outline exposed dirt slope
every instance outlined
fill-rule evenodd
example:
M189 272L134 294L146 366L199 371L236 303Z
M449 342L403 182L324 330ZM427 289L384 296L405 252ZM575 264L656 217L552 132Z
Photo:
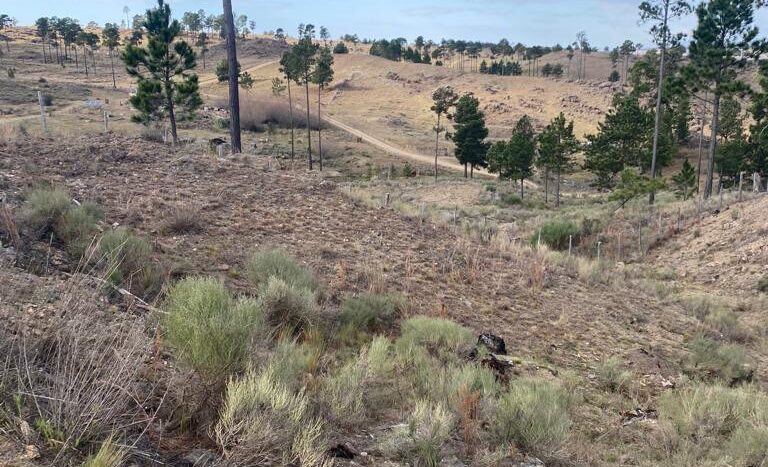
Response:
M619 355L631 359L640 349L675 362L685 334L693 325L693 320L636 290L618 291L607 286L587 284L556 269L543 272L549 286L541 291L532 290L528 284L536 269L529 255L515 251L499 253L471 244L446 227L421 224L419 220L403 218L392 210L374 210L357 204L331 183L305 173L269 172L254 158L216 163L212 158L124 137L99 137L87 145L74 140L63 146L56 142L33 142L0 149L0 187L14 204L20 202L22 190L42 180L67 187L76 198L96 201L107 209L107 221L130 226L153 241L158 255L174 274L220 275L240 290L248 290L239 275L248 251L267 245L280 245L312 266L333 291L328 306L338 302L337 289L358 290L380 283L385 289L403 291L410 296L412 313L437 313L445 303L447 314L479 331L492 331L505 337L511 351L523 358L583 369L606 355ZM198 208L205 227L200 233L166 237L159 233L163 219L173 207L183 203Z
M729 294L755 294L758 280L768 274L768 219L765 214L768 210L768 197L762 195L760 198L735 205L717 215L705 217L700 223L686 230L673 242L662 247L657 254L657 261L674 269L677 273L688 281L716 291L721 289Z

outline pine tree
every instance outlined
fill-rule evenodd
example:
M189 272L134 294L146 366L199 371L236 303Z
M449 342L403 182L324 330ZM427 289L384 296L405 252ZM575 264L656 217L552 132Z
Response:
M196 66L195 52L184 40L177 40L181 31L178 21L171 19L170 7L162 0L158 0L158 7L147 10L143 27L146 31L148 46L144 48L129 44L121 55L129 75L137 79L137 93L130 98L130 102L139 113L133 116L133 120L147 125L157 124L167 115L169 119L173 141L178 143L176 110L181 108L180 118L191 118L195 110L203 104L199 92L197 74L187 72Z
M434 91L432 95L433 104L430 109L437 117L437 122L434 130L436 134L435 157L435 179L437 179L438 173L439 134L445 130L441 125L441 119L442 115L446 115L447 118L452 118L448 111L455 106L458 100L458 96L450 86L441 87Z
M721 97L748 90L748 85L738 77L738 71L746 66L750 58L758 58L766 49L766 41L755 41L759 29L753 25L756 0L712 0L699 4L696 10L698 21L689 50L690 63L686 68L686 82L693 91L707 91L713 95L712 110L711 136L707 165L708 172L703 195L705 199L712 195L715 158L719 131L720 101Z
M108 49L110 60L112 77L113 79L113 88L116 88L116 79L113 55L114 57L114 51L120 44L120 35L118 26L116 24L106 23L102 31L102 39L103 43Z
M675 187L675 193L678 199L686 200L692 198L694 193L697 191L696 182L696 175L694 167L690 164L688 159L686 157L680 172L672 177Z
M309 96L309 85L311 81L312 71L316 61L316 57L319 46L313 42L314 36L314 26L310 24L306 25L299 25L299 40L293 46L291 52L292 76L297 84L305 86L306 96L306 112L307 134L308 161L309 169L313 170L313 164L311 142L310 101Z
M750 113L752 117L753 123L750 129L749 169L753 172L758 172L764 174L768 171L768 59L760 64L759 82L761 91L753 95Z
M487 166L486 157L489 146L484 140L488 135L488 130L485 124L485 118L483 112L479 110L479 100L471 94L465 94L458 99L453 119L455 132L449 136L455 144L455 156L465 168L465 178L467 178L467 167L470 171L469 177L473 178L474 167L483 167Z
M516 124L509 142L500 141L493 144L488 151L488 172L499 174L499 179L520 180L521 198L524 198L524 181L532 175L533 164L536 153L536 140L535 131L529 117L525 115Z
M206 70L206 62L205 58L208 51L209 51L208 46L208 36L206 32L200 32L197 37L196 43L195 44L200 50L199 54L202 60L203 64L203 69Z
M323 88L332 82L334 73L333 66L334 59L330 49L326 46L321 48L311 78L312 82L318 86L318 145L319 167L322 172L323 166L322 140L321 133L322 129L321 108L321 95Z
M572 155L578 151L579 145L573 133L573 121L568 122L562 112L551 121L539 136L539 155L537 163L540 168L544 168L546 173L545 180L548 180L550 171L556 173L556 206L560 205L560 187L561 175L569 171L572 165Z
M226 39L226 44L228 68L228 93L230 112L230 144L232 154L242 153L241 142L240 109L239 88L241 80L240 65L237 59L237 48L236 39L237 31L234 20L231 0L223 0L223 6L224 28ZM252 82L250 75L246 78L251 81L247 85L252 87Z
M279 71L286 77L286 85L288 93L289 103L290 132L291 136L291 160L294 160L295 156L295 123L293 113L293 105L291 87L291 81L298 82L298 66L295 55L291 52L285 52L281 58Z

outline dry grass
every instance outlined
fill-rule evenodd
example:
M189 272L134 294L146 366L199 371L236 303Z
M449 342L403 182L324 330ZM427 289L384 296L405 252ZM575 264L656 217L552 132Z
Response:
M290 109L287 100L267 98L259 99L252 97L241 99L240 110L241 114L240 116L242 129L247 131L262 132L272 127L285 128L290 128L291 119L290 114ZM306 111L294 108L293 112L294 128L300 129L305 128L307 123L306 116ZM312 130L317 130L319 127L317 116L314 112L310 112L310 125Z
M166 234L182 234L195 233L202 230L202 223L201 214L199 210L189 205L186 204L173 207L165 218L160 229L161 233Z

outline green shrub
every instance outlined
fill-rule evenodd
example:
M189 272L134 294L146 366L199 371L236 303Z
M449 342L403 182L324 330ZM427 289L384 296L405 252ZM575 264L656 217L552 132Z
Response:
M82 467L118 467L122 466L126 455L126 450L117 444L111 436L110 438L103 442L97 452L86 460Z
M744 348L735 344L723 344L704 337L697 337L689 343L691 370L694 375L705 379L716 378L728 383L750 380L754 369L752 361L748 356Z
M522 449L542 459L558 456L566 442L571 424L567 411L569 403L568 394L559 386L547 381L532 379L520 379L510 384L509 390L502 394L493 406L489 418L492 432L500 443L514 443Z
M471 330L447 319L422 316L417 316L404 321L401 325L401 336L396 343L396 349L399 356L407 360L417 348L421 348L441 357L455 356L461 353L466 352L471 348L474 342L474 335Z
M350 51L344 42L339 42L334 46L333 53L336 54L346 54Z
M762 293L768 293L768 275L766 275L759 279L757 285L757 290Z
M309 416L309 401L303 391L296 393L276 381L271 366L259 372L249 369L241 378L229 380L219 420L214 429L214 436L227 461L233 465L268 465L276 463L282 465L300 465L304 467L321 467L329 465L324 444L322 424Z
M687 458L693 461L690 465L711 465L703 461L709 459L717 461L730 457L730 465L756 466L764 463L768 454L766 426L768 422L768 399L764 393L755 388L749 387L730 388L714 385L696 384L683 389L663 393L659 401L659 422L667 437L672 451L684 453Z
M350 325L357 329L372 332L387 331L391 329L405 303L405 298L398 294L384 294L367 293L354 297L347 298L342 304L340 316L341 324Z
M56 188L42 188L31 191L26 198L20 213L20 219L22 226L27 228L32 236L39 238L49 233L68 211L71 205L71 200L69 195L66 191Z
M514 193L501 193L499 199L497 203L498 205L503 207L522 204L522 198L518 195Z
M555 250L567 250L570 236L572 236L574 245L578 242L580 231L579 227L574 223L570 221L561 221L553 221L546 223L541 226L539 231L534 232L531 238L531 246L538 246L539 232L541 236L541 243Z
M316 302L316 294L309 289L287 282L277 276L272 276L267 280L266 285L262 287L259 297L259 303L267 322L276 333L280 331L298 332L319 323L320 310Z
M152 247L146 240L133 234L124 226L104 233L99 242L99 251L103 258L108 269L108 278L114 285L124 285L135 293L145 296L157 291L162 281L162 277L158 268L151 260Z
M682 302L683 307L686 311L703 322L709 314L719 306L714 300L713 297L707 294L694 294L683 299Z
M282 250L278 249L273 249L256 252L249 259L246 266L246 275L251 284L257 288L261 288L266 286L269 279L273 277L281 280L289 285L314 291L318 290L318 284L312 272L307 268L301 265L292 257Z
M715 330L722 334L722 336L731 341L744 342L749 340L753 337L751 331L740 323L737 315L729 309L721 307L709 314L706 318L705 322Z
M259 306L254 300L233 298L220 281L214 279L188 278L175 284L169 291L164 308L167 313L163 325L166 337L179 359L200 374L215 381L221 381L226 375L242 370L245 366L251 344L264 323Z
M104 215L102 210L95 203L85 202L65 213L55 227L55 230L59 237L65 244L67 252L74 258L81 258L92 243L98 231L97 223L102 220Z
M382 440L381 448L389 457L397 456L412 460L414 465L429 467L435 467L439 465L442 458L442 447L450 437L455 427L455 417L442 405L423 400L417 402L407 421L407 426L398 426Z
M310 373L317 367L322 350L306 342L300 344L289 338L284 338L279 340L276 346L270 362L271 369L274 380L292 390L298 391L302 387L303 379L306 374Z
M432 369L429 374L423 373L421 377L427 391L424 396L441 403L452 409L458 411L461 403L460 396L461 391L478 394L482 399L489 399L496 396L500 390L500 386L493 371L488 368L471 363L456 365L452 364L439 369Z
M612 392L621 392L627 390L632 382L632 373L624 369L624 364L620 358L616 357L610 357L599 362L595 369L595 375L602 388Z

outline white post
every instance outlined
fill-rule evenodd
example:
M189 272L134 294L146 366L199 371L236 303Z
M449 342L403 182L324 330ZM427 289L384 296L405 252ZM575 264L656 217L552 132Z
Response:
M386 193L385 196L385 201L384 206L387 207L389 206L390 200L390 193Z
M41 123L44 135L48 133L47 124L45 114L45 107L43 99L42 92L38 90L38 98L40 109L41 119Z
M598 241L597 246L597 261L599 262L601 258L601 246L602 242L600 241Z
M540 228L538 233L537 244L537 249L540 248L541 242L541 237L542 229Z
M108 126L109 116L107 112L108 111L103 110L103 119L104 129L105 133L108 132Z
M572 253L572 244L573 236L571 235L569 235L569 239L568 256L570 257Z
M742 171L740 171L739 176L739 182L738 199L740 203L743 199L742 196L743 178L744 172Z

